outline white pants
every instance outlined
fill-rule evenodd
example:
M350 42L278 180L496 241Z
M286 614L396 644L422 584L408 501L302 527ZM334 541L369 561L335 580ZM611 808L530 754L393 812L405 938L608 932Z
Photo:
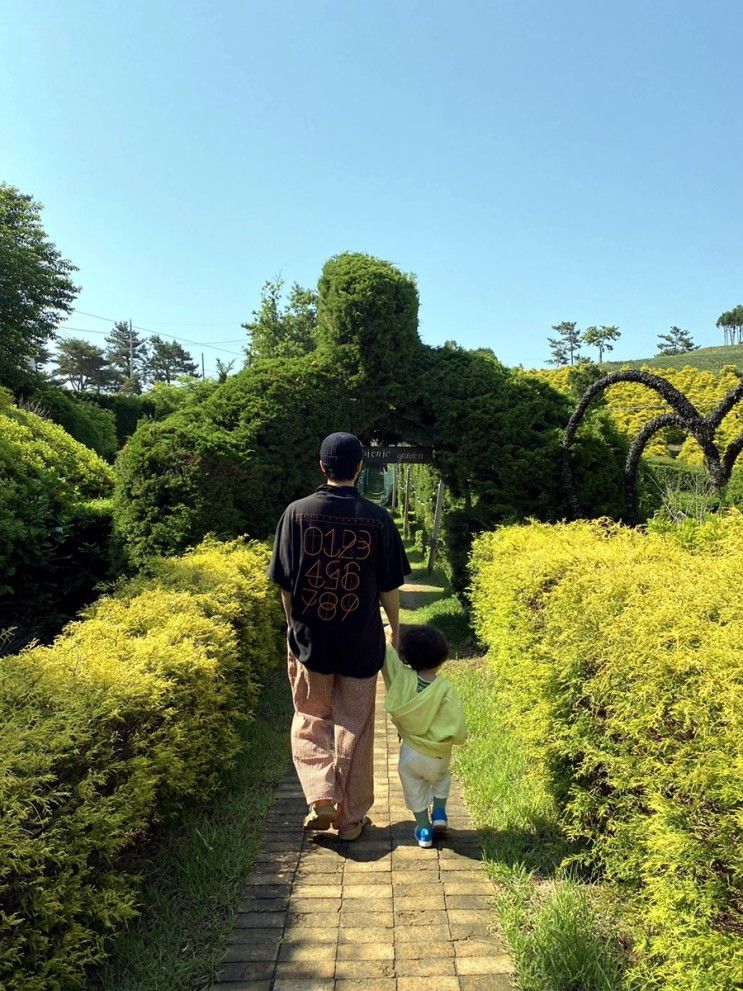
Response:
M420 753L403 742L400 749L398 770L407 807L415 814L427 810L435 797L448 798L451 782L449 766L451 759L434 757Z

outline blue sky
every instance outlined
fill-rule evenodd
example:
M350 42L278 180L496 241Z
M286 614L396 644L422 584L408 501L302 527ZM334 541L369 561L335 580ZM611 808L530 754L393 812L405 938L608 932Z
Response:
M79 268L79 309L225 349L186 345L211 371L217 356L240 350L240 323L249 317L267 277L315 285L325 259L343 250L361 250L390 260L419 279L421 338L432 345L453 337L467 347L490 346L506 364L543 365L551 323L618 324L623 333L613 357L630 358L654 353L657 334L679 324L705 346L723 342L713 323L721 311L743 302L741 239L743 225L740 43L743 7L739 2L533 0L447 3L430 0L375 1L129 0L1 0L0 5L0 177L44 202L47 233ZM67 324L100 344L108 324L76 312Z

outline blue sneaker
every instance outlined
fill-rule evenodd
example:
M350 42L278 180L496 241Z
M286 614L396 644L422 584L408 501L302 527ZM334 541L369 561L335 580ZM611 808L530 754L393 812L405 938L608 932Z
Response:
M431 848L433 844L433 835L431 829L424 827L415 827L414 832L415 839L416 839L420 848Z
M435 833L441 833L446 832L448 825L448 819L445 809L441 807L438 808L434 807L432 811L432 828Z

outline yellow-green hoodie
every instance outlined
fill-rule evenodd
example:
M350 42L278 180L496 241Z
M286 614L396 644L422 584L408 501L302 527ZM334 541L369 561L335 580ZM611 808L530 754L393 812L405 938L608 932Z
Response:
M434 757L450 757L453 744L462 744L467 736L466 722L460 701L453 686L445 678L438 676L421 692L417 691L418 677L415 671L403 664L393 646L387 645L384 664L382 671L387 691L385 706L403 741L416 751Z

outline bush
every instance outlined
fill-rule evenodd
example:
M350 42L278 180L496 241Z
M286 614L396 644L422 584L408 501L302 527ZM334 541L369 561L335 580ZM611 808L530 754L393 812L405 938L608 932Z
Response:
M42 613L61 598L72 602L105 574L108 564L107 536L111 507L106 498L112 489L113 477L111 468L91 450L74 440L59 426L32 413L13 406L9 393L0 390L0 628L15 623L32 609Z
M642 365L641 369L665 379L687 396L701 414L708 415L726 394L740 383L741 374L734 365L725 365L718 371L708 371L689 366L679 369ZM655 391L637 383L621 382L607 390L602 401L616 427L630 442L646 423L661 414L670 412L670 407ZM548 382L557 389L571 396L574 402L580 398L592 381L610 371L620 370L620 365L605 370L593 365L547 370L529 373ZM679 457L681 461L701 466L703 462L703 454L696 441L677 428L670 428L657 433L648 446L647 451L648 456L663 458L668 456L668 444L684 441ZM739 403L725 418L715 434L716 443L722 451L743 430L743 406Z
M497 360L474 353L444 350L426 355L423 364L425 416L432 422L436 459L435 469L418 469L415 478L419 496L414 506L427 533L431 529L438 472L442 472L447 484L446 507L441 540L447 571L457 592L467 585L466 564L473 534L503 523L515 523L529 516L552 522L569 514L561 482L561 437L570 415L570 402L543 381L501 365ZM623 466L627 444L601 408L587 417L574 446L574 470L579 497L587 515L621 516L623 509Z
M83 620L71 624L52 647L35 648L4 660L0 672L0 805L4 811L0 839L0 985L8 991L57 991L84 986L84 968L103 959L108 936L136 913L138 880L122 869L122 855L156 823L209 796L239 748L239 727L252 714L259 682L277 659L283 626L278 601L267 582L268 549L238 541L225 546L209 540L184 557L152 562L150 576L141 576L91 607Z
M301 358L262 360L225 382L202 402L184 407L160 423L141 426L119 459L115 527L129 560L136 565L150 553L176 552L210 531L226 536L245 532L258 537L271 533L285 504L319 483L318 450L325 433L350 429L364 441L405 442L435 447L436 469L446 480L451 506L461 500L471 520L485 526L530 515L556 519L564 513L560 476L561 433L569 417L570 401L543 381L507 369L496 359L483 354L424 347L417 335L417 291L414 280L386 262L351 252L328 260L319 281L318 349ZM620 460L626 445L600 412L582 430L575 458L585 504L594 512L618 511L622 497Z
M114 415L117 444L117 449L121 448L135 431L140 420L145 418L157 416L157 406L147 395L87 393L80 394L80 401L93 409L102 409L110 412Z
M209 531L223 538L245 533L262 539L273 532L284 504L307 493L320 484L319 439L334 430L351 428L348 396L334 364L315 358L263 361L231 378L201 405L180 410L163 421L143 424L118 457L115 505L115 532L129 562L139 565L154 553L173 553L197 541Z
M553 526L532 524L483 535L475 543L473 559L473 609L478 634L490 650L490 661L507 691L510 723L534 756L546 764L567 835L583 844L582 863L620 886L635 910L637 959L634 974L644 987L669 991L733 991L741 980L739 895L743 865L735 836L739 828L743 726L743 607L740 591L743 569L743 515L734 510L705 522L657 523L647 534L604 521Z
M23 393L22 402L28 408L63 427L73 438L93 450L103 458L112 462L118 448L115 421L113 413L97 405L86 402L75 395L49 385L44 384L30 391Z

